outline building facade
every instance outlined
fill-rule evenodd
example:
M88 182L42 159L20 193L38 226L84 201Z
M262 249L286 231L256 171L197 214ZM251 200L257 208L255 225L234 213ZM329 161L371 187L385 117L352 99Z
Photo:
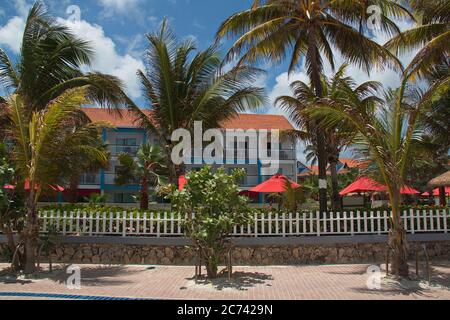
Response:
M139 192L139 181L135 181L125 186L115 185L116 173L120 165L117 156L124 152L135 156L141 144L160 144L157 137L136 126L134 117L126 111L120 117L110 113L104 109L86 108L84 113L93 121L101 121L109 123L113 127L104 129L102 134L104 143L108 145L111 155L111 159L109 169L94 173L85 173L81 179L79 187L79 196L86 197L93 193L107 194L109 203L125 204L134 202L134 198ZM250 152L248 142L240 142L236 141L233 146L237 156L232 162L227 161L223 165L213 165L213 168L223 166L229 172L237 167L245 170L246 176L241 182L240 186L243 191L247 191L272 177L272 172L258 161L251 161L249 156ZM229 130L293 130L292 126L284 116L270 115L241 114L234 119L225 122L220 129L224 131ZM278 171L296 182L297 179L296 143L288 139L281 139L278 147L279 151ZM198 163L185 166L187 171L200 169L205 163ZM224 147L225 154L231 145L228 140ZM254 201L262 201L259 196ZM272 148L269 143L268 149Z

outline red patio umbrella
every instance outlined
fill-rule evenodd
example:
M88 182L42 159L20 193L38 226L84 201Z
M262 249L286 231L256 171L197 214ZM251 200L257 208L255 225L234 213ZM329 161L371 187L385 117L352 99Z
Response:
M186 183L187 185L187 180L185 176L183 175L184 176L180 176L178 180L179 191L182 191L185 187Z
M354 182L346 188L340 192L340 195L343 196L351 193L370 192L379 192L386 191L387 187L382 185L379 183L367 177L361 177Z
M287 178L287 177L281 174L277 174L270 179L263 183L257 186L250 190L250 192L263 193L282 193L286 192L286 182L289 182L292 187L292 188L296 189L302 186L300 186L300 185Z
M420 192L413 188L408 186L405 186L401 188L401 194L404 195L419 195L420 193Z
M439 188L437 188L433 190L433 196L438 196L440 195ZM450 197L450 187L446 187L445 190L446 195L449 195ZM426 192L421 195L423 196L429 196L429 192Z
M49 185L48 187L53 190L58 192L62 192L65 191L65 188L61 186L57 185L55 186ZM26 180L24 186L24 190L29 191L30 189L30 184L29 180ZM4 189L15 190L16 188L16 186L10 185L6 185L5 187L4 185ZM34 188L36 189L39 187L37 186Z

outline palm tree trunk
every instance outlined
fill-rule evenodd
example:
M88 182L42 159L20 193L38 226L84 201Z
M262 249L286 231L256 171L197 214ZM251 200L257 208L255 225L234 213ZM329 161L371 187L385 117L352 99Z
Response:
M80 178L78 175L74 175L76 176L71 177L70 182L70 187L69 194L70 192L69 199L71 200L69 200L71 204L75 204L77 202L78 192L78 186L79 184Z
M407 278L409 277L408 254L408 246L406 236L406 232L403 225L401 217L400 202L401 197L399 188L397 188L391 198L392 207L391 228L389 234L389 245L393 255L392 264L392 273L398 276Z
M334 211L340 211L342 208L341 198L339 192L338 174L337 169L337 162L333 160L333 161L330 162L330 168L332 184L332 190L333 196L332 203L332 207Z
M312 126L317 128L315 133L316 137L318 163L319 170L318 174L319 182L319 200L320 212L325 212L328 210L327 193L327 172L326 174L327 169L328 159L326 148L325 130L321 129L316 122L316 124ZM310 57L312 65L312 71L310 75L311 82L315 90L317 98L319 99L323 97L323 89L320 72L318 65L317 56L318 52L314 38L310 36L309 43L308 53Z
M30 183L30 191L28 200L27 205L27 212L26 225L24 231L25 255L25 266L24 270L25 274L33 274L36 270L36 252L38 243L39 229L38 221L37 216L37 211L35 199L35 194L34 185Z
M446 188L444 187L440 187L439 189L440 205L445 207L447 205L446 192Z
M326 187L327 179L327 154L325 145L324 130L318 129L317 132L317 137L318 163L319 171L318 175L319 179L319 200L320 212L326 212L328 209L328 202L327 185Z
M141 182L140 201L140 209L143 210L148 210L149 208L149 200L148 187L149 189L148 181L147 177L143 177Z
M429 189L431 190L428 190L429 195L428 198L429 204L433 205L434 207L435 203L434 193L433 189Z
M168 145L166 145L166 146L164 149L166 153L168 174L168 179L170 184L177 184L177 178L178 180L176 167L172 160L172 146Z

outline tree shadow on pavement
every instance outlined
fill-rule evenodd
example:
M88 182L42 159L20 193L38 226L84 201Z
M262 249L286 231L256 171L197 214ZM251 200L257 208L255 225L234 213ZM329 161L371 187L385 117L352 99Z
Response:
M86 287L99 286L118 286L134 282L126 280L127 277L146 272L152 272L145 269L131 269L126 266L88 265L81 265L81 285ZM41 268L40 271L28 277L5 270L0 273L0 283L9 284L30 284L36 281L48 280L60 284L65 284L72 273L67 273L67 269L70 265L59 264L54 266L52 272L47 269Z
M431 285L421 279L417 280L401 279L396 279L392 277L388 277L383 279L381 284L381 288L377 290L370 289L365 287L363 288L352 288L351 290L359 293L379 295L380 296L388 295L393 296L408 296L415 295L422 298L428 298L432 299L436 298L432 293L432 289L442 289L442 288L432 283Z
M254 272L234 272L231 280L227 278L223 277L215 279L208 279L205 277L199 277L196 281L194 277L186 280L195 281L196 287L199 288L204 287L204 288L212 286L216 290L220 291L228 289L243 291L247 291L251 288L264 285L270 287L272 286L269 282L274 280L272 276L266 274Z
M81 282L82 286L90 287L91 286L118 286L134 282L131 280L126 280L127 277L150 271L143 269L131 269L127 266L113 265L109 266L105 265L85 266L81 266ZM61 269L48 275L48 279L60 284L64 284L70 275L66 272L68 265L63 265Z

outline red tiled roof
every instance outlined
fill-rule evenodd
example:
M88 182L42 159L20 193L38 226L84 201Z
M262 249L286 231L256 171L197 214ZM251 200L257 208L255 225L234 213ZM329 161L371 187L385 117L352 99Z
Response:
M221 127L225 129L241 129L246 130L250 129L261 130L265 129L269 130L273 129L284 130L293 130L294 128L284 116L276 115L239 114L239 116L233 119L225 121ZM124 110L121 117L114 113L104 109L96 108L83 108L83 110L90 119L94 122L99 122L101 121L110 123L113 126L120 128L124 128L137 127L136 120L132 113ZM150 117L151 115L151 111L145 111Z
M226 121L222 124L222 128L227 129L241 129L246 130L250 129L263 130L263 129L270 130L274 129L283 130L295 130L291 124L287 119L287 118L281 115L274 115L252 114L240 114L239 116L233 119Z
M109 111L105 109L95 108L83 108L83 110L92 122L106 122L117 128L128 128L137 127L136 121L136 117L129 111L125 110L121 112L122 117L115 113ZM150 111L146 111L149 117L151 115Z
M340 158L339 161L346 166L351 169L352 168L357 168L361 170L368 169L366 168L370 165L370 161L364 161L347 158ZM319 171L319 170L318 166L308 166L309 171L298 174L298 177L307 177L313 175L318 175ZM345 174L349 172L349 170L345 169L342 169L337 173L341 174ZM327 175L331 175L328 167Z
M343 164L347 166L349 168L354 168L365 169L370 165L370 161L364 161L347 158L340 158L339 161Z

